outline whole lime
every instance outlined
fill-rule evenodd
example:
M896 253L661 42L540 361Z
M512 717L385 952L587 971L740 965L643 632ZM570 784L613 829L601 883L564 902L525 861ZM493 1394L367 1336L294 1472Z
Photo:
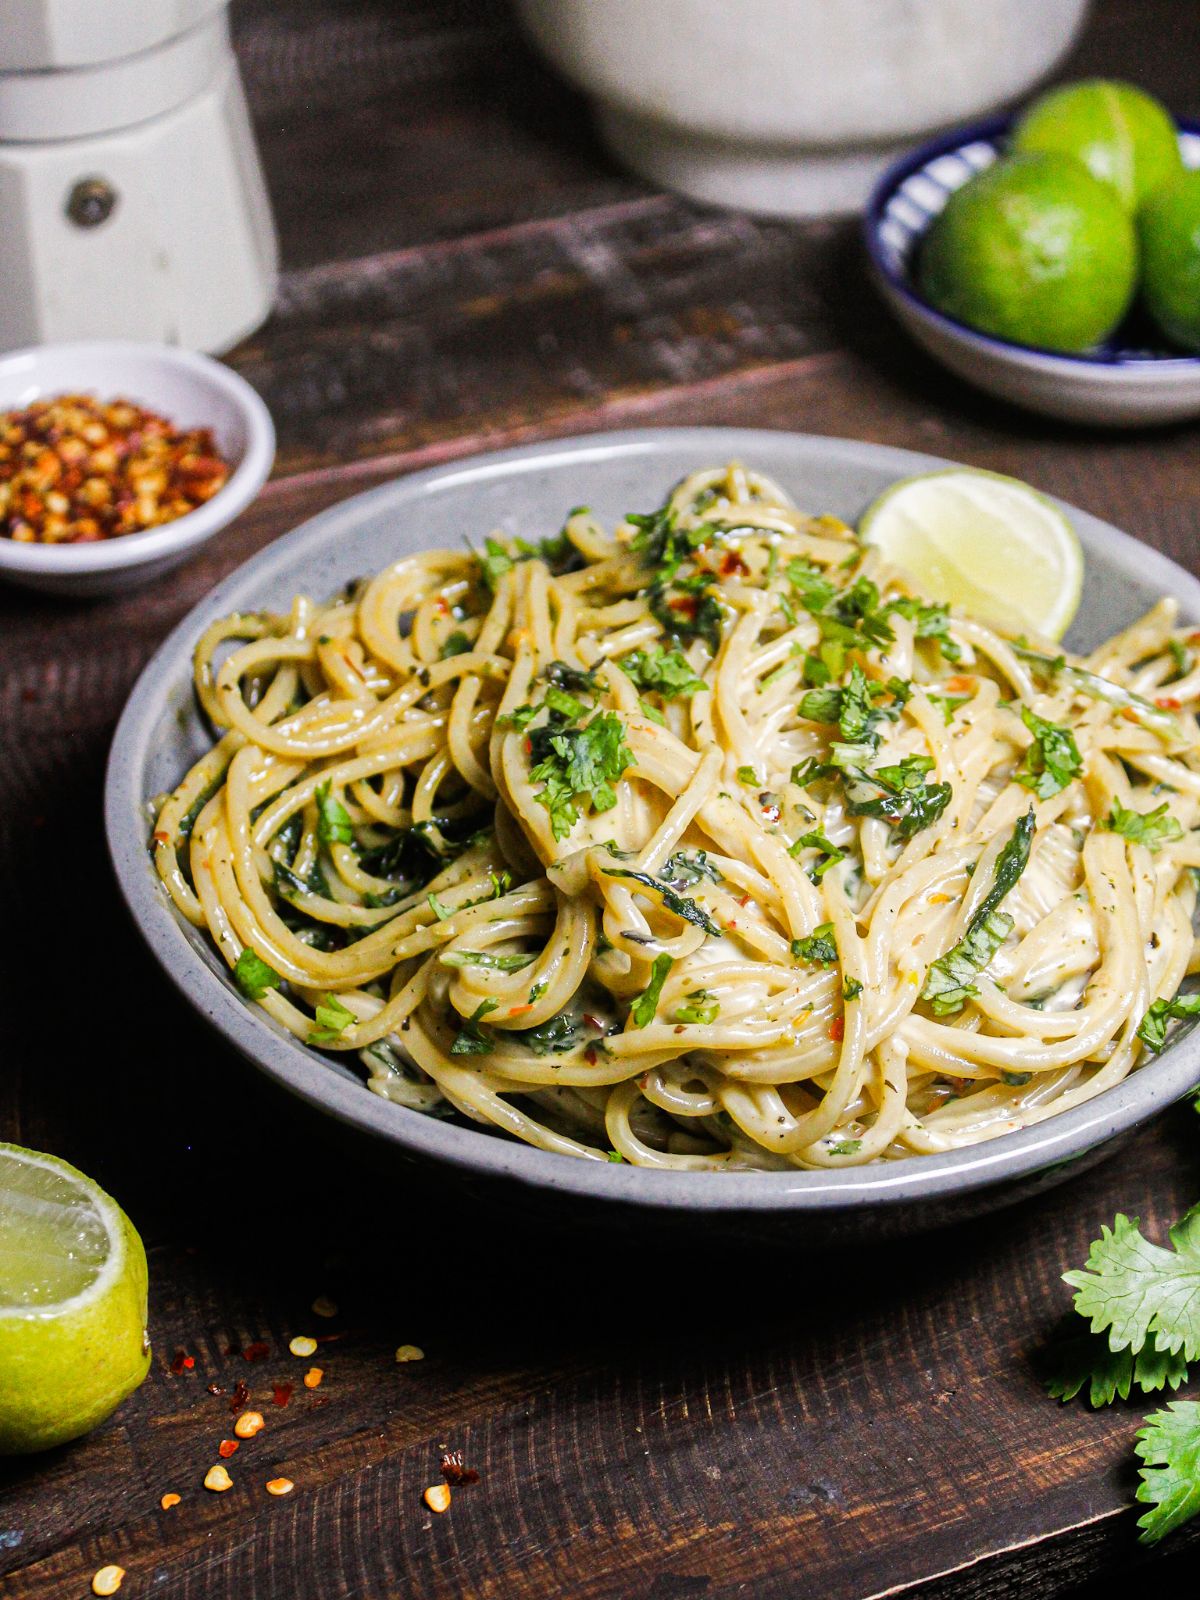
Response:
M1200 171L1187 171L1158 191L1145 205L1137 221L1142 254L1142 294L1147 309L1167 337L1187 350L1200 352Z
M1097 179L1112 185L1128 211L1134 212L1157 187L1173 178L1182 168L1177 131L1170 114L1156 99L1132 85L1108 80L1089 80L1049 91L1035 100L1018 121L1012 137L1013 149L1022 152L1038 151L1068 154L1082 161Z
M1111 188L1094 178L1078 161L1063 155L1032 153L1003 158L954 192L924 239L916 273L921 291L935 307L981 331L1024 344L1070 353L1085 350L1107 335L1122 318L1136 290L1137 243L1133 225Z
M118 1205L88 1177L56 1157L0 1143L0 1455L44 1450L82 1435L107 1417L144 1379L151 1360L146 1332L147 1262L141 1239Z

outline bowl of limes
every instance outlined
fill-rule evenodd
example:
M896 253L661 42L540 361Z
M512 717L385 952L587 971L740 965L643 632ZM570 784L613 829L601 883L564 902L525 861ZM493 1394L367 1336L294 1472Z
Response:
M881 178L867 209L864 229L874 276L900 321L931 354L975 386L1041 414L1080 423L1128 428L1200 416L1200 123L1174 119L1154 98L1131 85L1094 79L1047 91L1016 118L998 118L950 133L911 153Z

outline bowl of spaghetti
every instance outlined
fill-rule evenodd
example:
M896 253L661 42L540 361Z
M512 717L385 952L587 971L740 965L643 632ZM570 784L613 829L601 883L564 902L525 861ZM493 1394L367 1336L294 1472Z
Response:
M232 1044L297 1095L405 1153L483 1181L562 1194L588 1206L794 1222L795 1211L821 1213L823 1239L963 1216L1058 1181L1196 1084L1200 1058L1187 1033L1200 822L1199 657L1192 660L1200 584L1164 558L1078 511L1070 514L1088 557L1083 602L1065 649L1004 634L928 600L853 531L858 515L895 480L944 463L860 443L745 430L650 430L510 451L407 478L322 514L231 576L165 642L134 691L115 738L106 794L109 841L125 900L171 979Z

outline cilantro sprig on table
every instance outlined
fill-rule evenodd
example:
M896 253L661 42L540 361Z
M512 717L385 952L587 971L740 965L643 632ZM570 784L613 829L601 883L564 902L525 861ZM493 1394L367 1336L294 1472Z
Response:
M1177 1389L1188 1378L1188 1363L1200 1357L1200 1209L1197 1205L1169 1231L1170 1249L1145 1238L1138 1220L1119 1214L1092 1245L1084 1267L1064 1274L1064 1280L1075 1289L1074 1310L1088 1322L1090 1331L1060 1342L1053 1352L1054 1371L1047 1381L1050 1394L1065 1402L1085 1392L1093 1408L1128 1398L1134 1390L1151 1393ZM1133 1448L1142 1463L1136 1498L1148 1508L1139 1519L1140 1541L1152 1545L1200 1511L1200 1402L1176 1400L1145 1418Z

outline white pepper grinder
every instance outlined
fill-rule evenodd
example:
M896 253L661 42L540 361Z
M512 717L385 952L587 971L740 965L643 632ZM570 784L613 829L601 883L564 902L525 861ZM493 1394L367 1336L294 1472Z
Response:
M3 0L0 30L0 349L78 338L124 338L161 341L207 352L225 351L261 323L269 312L277 270L277 247L268 199L229 33L226 0Z

